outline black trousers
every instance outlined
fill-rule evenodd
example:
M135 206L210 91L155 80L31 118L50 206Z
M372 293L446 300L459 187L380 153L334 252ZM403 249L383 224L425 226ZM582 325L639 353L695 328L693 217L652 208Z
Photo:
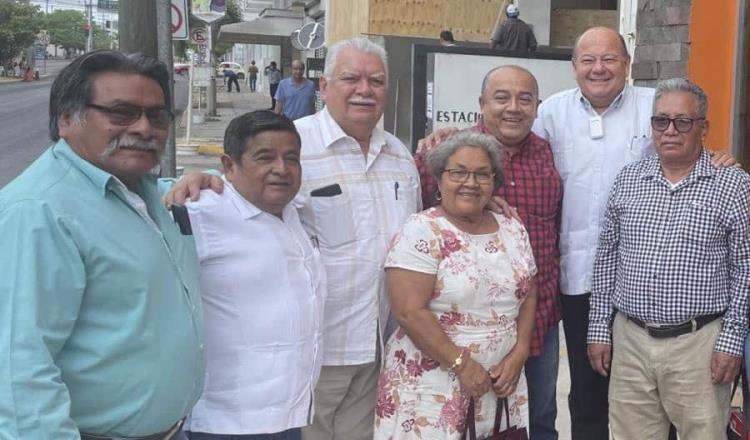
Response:
M228 91L231 92L232 90L232 85L233 83L236 87L237 92L240 92L239 83L237 77L229 77L228 80Z
M608 417L608 391L609 379L600 375L591 368L587 353L587 345L586 341L589 318L589 303L590 293L582 295L560 295L563 315L563 325L567 347L571 381L571 387L568 399L571 421L571 430L572 440L609 440Z
M270 84L270 93L272 101L271 110L275 109L275 105L276 101L275 97L279 84L277 83L275 84Z

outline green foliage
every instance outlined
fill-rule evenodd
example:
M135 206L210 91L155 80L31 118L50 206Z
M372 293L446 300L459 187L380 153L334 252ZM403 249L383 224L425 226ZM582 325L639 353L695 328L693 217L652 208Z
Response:
M93 49L118 49L119 45L118 37L117 32L112 33L111 37L104 27L95 23L93 31L94 31L93 38Z
M84 26L87 21L83 12L74 10L56 10L45 17L45 23L46 29L50 37L50 43L56 45L62 46L67 51L76 49L81 50L85 50L85 37Z
M218 41L218 35L220 26L240 22L242 21L242 11L237 1L238 0L227 0L226 5L226 15L212 26L213 41ZM233 45L232 43L219 43L214 45L213 51L216 56L220 56L230 51Z
M41 28L41 23L39 19L40 13L37 7L22 3L16 0L0 0L0 63L5 64L20 54L26 48L33 44L35 37Z

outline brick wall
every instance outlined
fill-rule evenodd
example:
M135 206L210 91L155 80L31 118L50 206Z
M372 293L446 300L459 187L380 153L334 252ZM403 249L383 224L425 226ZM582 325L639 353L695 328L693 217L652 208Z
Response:
M618 30L618 14L616 10L567 9L554 9L551 11L550 26L550 46L559 47L572 47L577 37L587 29L594 26L603 26Z
M658 80L676 77L687 77L687 69L690 52L690 44L689 27L692 4L692 0L638 0L638 10L635 54L633 58L631 74L636 85L649 86L655 85Z

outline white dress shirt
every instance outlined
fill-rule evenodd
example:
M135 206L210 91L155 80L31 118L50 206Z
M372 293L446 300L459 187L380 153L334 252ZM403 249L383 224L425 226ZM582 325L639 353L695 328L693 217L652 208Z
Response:
M200 278L204 313L205 341L208 362L204 392L186 424L187 430L220 434L244 434L275 433L311 423L313 391L321 368L322 317L325 298L324 271L318 251L314 249L298 218L297 212L290 203L282 212L283 220L258 208L242 197L230 183L224 179L225 190L221 195L209 190L201 191L200 201L187 204L201 268Z
M556 166L564 183L562 218L560 233L560 286L562 294L575 295L590 292L594 261L603 216L611 187L618 173L625 165L648 156L654 152L651 140L650 118L652 114L654 89L627 85L606 111L600 114L603 136L596 138L596 129L591 129L591 119L598 115L578 88L560 92L544 100L539 108L533 131L550 142Z
M394 326L394 321L389 322L390 309L387 296L383 266L390 241L409 216L421 208L419 179L412 155L398 139L378 128L373 131L367 159L363 155L360 146L354 138L347 136L330 115L326 108L317 113L294 121L302 140L301 160L303 172L301 189L294 202L306 231L319 246L326 270L328 283L324 325L324 365L356 365L375 361L378 332L381 345ZM341 193L324 196L312 196L311 191L335 184L340 187Z

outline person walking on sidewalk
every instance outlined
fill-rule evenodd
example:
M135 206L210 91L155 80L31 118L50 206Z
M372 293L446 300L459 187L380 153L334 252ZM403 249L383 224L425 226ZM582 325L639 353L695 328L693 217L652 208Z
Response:
M249 85L251 92L255 92L257 83L257 77L259 70L256 65L255 60L252 60L250 65L247 69Z
M305 116L312 115L315 111L315 84L310 80L304 77L305 65L299 60L292 61L292 76L281 81L277 90L276 96L275 113L282 114L291 120L295 120Z
M275 110L276 104L276 94L279 84L282 79L282 75L281 71L277 67L276 61L271 61L269 65L264 69L264 73L267 78L268 79L271 99L271 106L269 110Z

